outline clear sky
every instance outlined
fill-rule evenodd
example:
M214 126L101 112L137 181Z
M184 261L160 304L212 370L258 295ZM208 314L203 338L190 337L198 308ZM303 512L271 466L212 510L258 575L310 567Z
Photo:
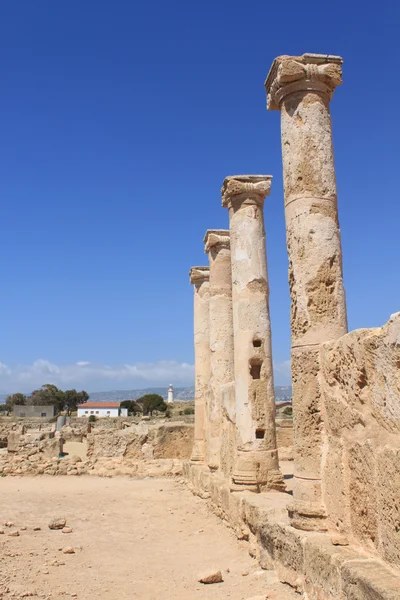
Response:
M90 391L169 384L190 385L193 380L192 290L188 276L190 266L207 263L202 241L206 228L225 228L228 224L227 211L221 207L220 189L224 176L243 173L273 174L273 187L265 207L276 384L287 384L290 349L289 306L283 201L279 112L266 112L263 83L273 59L279 54L328 53L344 56L344 83L331 102L344 260L344 271L350 329L382 325L400 307L399 240L400 207L397 176L399 169L399 2L350 0L325 3L316 0L279 2L222 0L191 2L180 0L71 0L64 2L49 0L7 0L0 6L1 78L0 192L1 196L0 392L27 391L49 381L64 387L84 387Z

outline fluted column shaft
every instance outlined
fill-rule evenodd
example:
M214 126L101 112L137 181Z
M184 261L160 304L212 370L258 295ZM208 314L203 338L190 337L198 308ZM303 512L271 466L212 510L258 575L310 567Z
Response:
M236 176L226 178L222 189L224 206L229 209L231 246L233 323L234 327L234 352L236 407L236 459L232 478L235 485L256 491L269 488L284 489L283 479L279 471L275 424L275 402L271 339L271 327L269 309L269 293L263 208L264 200L270 191L271 176Z
M337 196L329 102L336 86L341 83L341 57L307 54L300 57L281 56L275 59L266 81L268 109L280 109L283 163L285 211L291 302L293 411L294 415L294 501L290 509L292 524L301 529L325 529L326 513L322 495L322 467L324 440L323 413L318 380L320 368L320 344L338 338L347 332L346 306L342 270L342 257L340 231L338 221Z
M234 376L233 361L232 287L231 272L231 256L228 230L208 230L204 239L206 252L209 256L210 270L210 394L208 417L208 427L209 433L207 462L211 470L219 469L221 462L221 425L222 421L221 398L221 386L231 382Z
M194 342L195 364L195 421L194 444L191 459L192 462L204 462L206 454L206 423L207 403L210 374L210 346L209 323L209 267L193 267L190 272L190 281L194 288Z

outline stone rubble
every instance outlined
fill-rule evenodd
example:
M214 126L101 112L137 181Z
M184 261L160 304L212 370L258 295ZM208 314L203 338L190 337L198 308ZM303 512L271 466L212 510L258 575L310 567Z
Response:
M223 578L221 570L217 569L219 570L211 570L199 575L198 581L201 583L206 584L210 584L221 583L223 582Z

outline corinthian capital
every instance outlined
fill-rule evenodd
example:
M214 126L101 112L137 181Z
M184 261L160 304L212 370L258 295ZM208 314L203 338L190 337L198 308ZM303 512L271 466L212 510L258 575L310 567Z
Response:
M190 277L190 282L191 284L202 283L208 281L209 281L209 267L207 266L196 266L191 268L189 273Z
M223 248L230 249L230 234L229 230L210 229L206 231L205 238L204 236L205 252L208 254L211 249L218 246L218 249Z
M262 207L266 196L270 195L272 176L268 175L242 175L238 176L230 176L225 178L221 191L222 197L222 205L229 208L234 204L235 206L244 205L257 205Z
M275 59L265 82L265 86L267 93L267 109L274 110L280 109L280 104L284 97L294 92L301 91L317 91L327 94L330 100L336 87L342 83L342 67L343 59L339 56L316 54L304 54L301 56L280 56Z

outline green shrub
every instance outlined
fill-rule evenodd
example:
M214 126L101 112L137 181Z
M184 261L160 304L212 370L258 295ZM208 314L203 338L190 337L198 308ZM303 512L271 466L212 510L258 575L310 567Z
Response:
M88 422L95 422L96 420L96 416L94 415L90 415L88 420L90 421Z
M192 408L185 408L183 412L185 416L186 415L191 415L195 413L194 409Z
M290 416L292 416L293 412L293 408L290 406L288 406L284 408L283 413L284 414Z

